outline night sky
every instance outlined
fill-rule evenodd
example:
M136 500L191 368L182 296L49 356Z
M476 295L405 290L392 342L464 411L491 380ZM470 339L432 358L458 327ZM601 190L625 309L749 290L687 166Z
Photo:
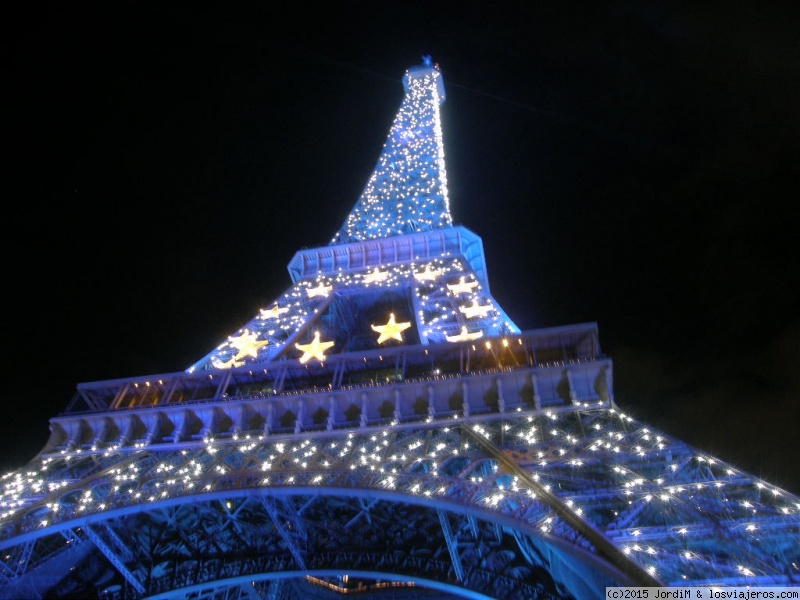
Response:
M597 322L602 349L613 359L615 400L629 415L795 493L800 493L800 342L797 198L800 145L800 8L796 3L648 2L634 0L590 3L485 3L293 3L291 8L246 3L214 8L183 3L29 3L6 21L10 31L3 130L6 150L3 255L6 344L5 392L0 420L0 467L20 467L47 442L50 418L64 410L81 382L181 371L201 358L290 286L286 265L298 249L326 245L354 205L375 164L403 95L402 75L426 54L441 66L448 95L442 113L452 219L483 237L492 295L522 330Z

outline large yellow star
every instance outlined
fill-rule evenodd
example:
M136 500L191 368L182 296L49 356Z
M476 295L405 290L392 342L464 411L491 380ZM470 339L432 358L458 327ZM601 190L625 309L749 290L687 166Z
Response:
M317 296L327 297L332 290L332 286L325 286L322 282L315 288L310 288L306 289L307 294L309 298Z
M258 351L261 347L268 345L269 340L257 341L258 334L249 332L246 328L240 337L233 338L229 338L230 345L238 351L232 360L237 361L247 355L257 359Z
M262 319L277 318L282 314L290 310L287 308L282 308L276 304L274 307L269 309L260 309L260 316Z
M376 342L380 344L391 338L401 342L404 340L401 332L412 326L410 322L396 323L395 320L395 316L392 312L388 321L385 325L377 325L372 324L371 327L374 331L381 333Z
M467 320L476 316L485 317L489 311L493 309L491 302L487 305L479 306L477 300L473 300L472 306L459 306L459 310L466 316Z
M324 351L328 349L334 345L334 341L320 342L320 332L315 332L313 341L307 344L295 344L295 347L304 353L299 359L301 363L305 363L313 357L322 362L325 360Z
M469 333L466 326L462 326L461 333L454 336L445 336L448 342L452 342L467 341L476 339L482 337L483 333L482 331L478 331Z
M459 283L455 284L448 284L447 287L456 295L464 293L471 293L472 289L479 285L477 281L465 283L465 277L461 277Z

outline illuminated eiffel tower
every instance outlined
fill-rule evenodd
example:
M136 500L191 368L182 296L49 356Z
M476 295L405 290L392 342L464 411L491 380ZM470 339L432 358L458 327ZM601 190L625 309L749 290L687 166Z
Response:
M446 97L442 74L428 57L403 76L405 94L376 166L352 212L327 246L298 251L288 266L291 282L286 291L186 371L80 384L65 413L51 419L50 441L27 466L3 476L0 505L0 598L333 598L345 592L367 598L602 598L605 585L791 585L800 583L800 499L624 414L614 403L611 359L602 354L595 323L521 332L491 296L481 237L451 223L439 109Z

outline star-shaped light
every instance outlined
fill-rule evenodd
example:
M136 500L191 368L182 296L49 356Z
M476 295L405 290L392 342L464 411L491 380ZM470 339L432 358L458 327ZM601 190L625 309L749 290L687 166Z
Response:
M332 290L332 286L327 286L321 283L315 288L308 288L306 291L309 298L317 296L327 297Z
M479 285L477 281L466 283L465 281L465 277L461 277L459 283L455 284L448 284L447 287L456 295L464 293L471 293L473 289Z
M269 340L257 341L258 334L249 332L246 328L240 337L233 338L229 338L229 344L239 352L232 358L235 362L247 355L257 359L258 351L261 347L268 345Z
M469 319L477 316L484 317L494 308L490 301L488 305L479 306L477 300L473 300L472 306L459 306L459 310L465 315L467 319Z
M363 283L376 283L381 282L386 280L389 275L389 271L380 271L377 266L374 271L364 276Z
M478 331L469 333L466 326L462 326L461 333L454 336L445 336L448 342L456 342L473 340L479 338L483 336L483 331Z
M414 273L414 278L418 281L435 281L443 272L440 270L431 269L430 264L427 264L424 271Z
M243 365L245 363L242 361L237 361L232 357L229 361L223 362L218 361L216 362L212 362L213 366L218 369L226 369L238 367Z
M376 343L380 344L389 339L394 339L401 342L403 342L402 331L412 326L410 322L396 323L394 313L391 313L389 319L385 325L377 325L372 324L371 327L374 331L381 333Z
M305 363L313 357L322 362L325 360L324 352L334 345L334 341L320 342L320 332L316 330L313 341L307 344L295 344L295 347L304 354L299 359L301 363Z
M287 308L283 308L279 307L276 302L275 306L269 309L260 309L260 317L263 319L278 318L282 314L290 310Z

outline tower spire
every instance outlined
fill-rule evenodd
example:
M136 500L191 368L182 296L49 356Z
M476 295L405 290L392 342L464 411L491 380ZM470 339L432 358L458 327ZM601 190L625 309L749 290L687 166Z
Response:
M403 78L405 95L388 135L377 163L358 201L330 244L336 244L382 238L452 226L448 196L440 114L439 109L446 97L443 77L437 66L432 65L431 56L424 56L423 64L408 69Z

